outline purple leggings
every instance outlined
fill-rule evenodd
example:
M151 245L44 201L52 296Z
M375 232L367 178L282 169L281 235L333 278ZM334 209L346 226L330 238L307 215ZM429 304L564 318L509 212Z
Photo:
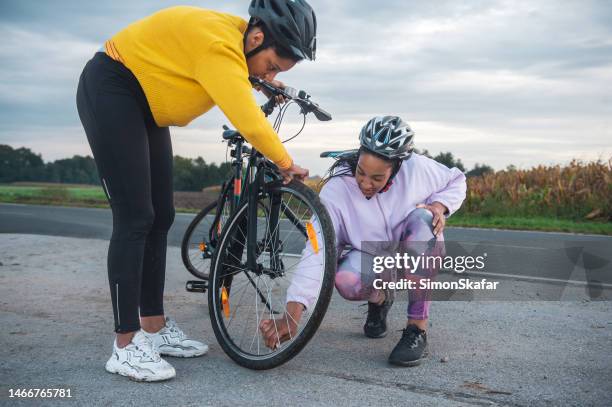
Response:
M372 285L374 279L379 277L372 271L372 267L368 267L363 270L366 274L362 275L362 264L366 264L362 256L373 257L358 250L352 250L340 259L335 278L335 285L342 298L353 301L360 301L367 300L371 302L379 302L381 298L381 290L374 289ZM433 233L432 223L433 215L428 209L418 208L411 212L404 222L402 234L400 238L403 248L417 248L426 255L440 254L440 245L433 244L444 240L442 236L437 238ZM407 313L409 319L423 320L428 318L430 302L422 295L415 295L416 298L409 298ZM438 270L425 270L425 274L430 279Z

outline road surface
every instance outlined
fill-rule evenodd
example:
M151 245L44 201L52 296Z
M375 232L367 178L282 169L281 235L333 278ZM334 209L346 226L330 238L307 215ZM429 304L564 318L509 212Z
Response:
M226 356L216 342L209 323L205 295L184 292L184 282L189 278L181 263L177 242L190 217L179 214L171 235L167 270L166 309L190 335L209 341L210 353L202 358L187 360L168 359L177 369L177 378L164 384L139 384L105 372L103 366L111 351L113 323L106 276L106 253L110 231L108 210L1 205L0 210L0 311L2 333L0 337L0 405L14 405L8 397L9 388L72 388L73 405L140 405L147 403L185 405L330 405L341 406L374 405L477 406L498 405L519 406L612 405L612 302L590 300L581 286L583 298L575 301L433 302L431 310L429 336L430 356L421 366L413 368L393 368L385 360L399 338L405 316L406 301L397 301L389 315L389 336L380 340L367 339L362 335L365 308L335 295L322 325L305 350L290 362L272 371L256 372L238 367ZM463 238L503 240L515 232L448 229L447 236L457 232ZM529 236L544 242L564 238L572 241L583 239L603 240L595 237L529 232ZM61 404L59 400L22 401L29 405Z

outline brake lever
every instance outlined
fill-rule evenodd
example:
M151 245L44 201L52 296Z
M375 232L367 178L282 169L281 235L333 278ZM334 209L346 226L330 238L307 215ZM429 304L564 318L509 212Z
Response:
M313 113L319 121L328 121L332 119L332 115L321 108L315 103L307 99L293 99L301 108L303 113Z
M250 76L249 79L253 85L260 86L269 91L272 95L266 103L262 107L262 109L267 116L271 114L276 105L275 96L282 96L287 99L295 101L300 107L303 113L313 113L319 121L328 121L332 119L331 114L322 109L315 103L310 100L310 95L303 91L299 91L293 88L289 87L285 89L277 88L272 85L271 84L256 77Z
M269 98L267 102L261 106L261 109L264 113L266 117L273 113L274 109L276 105L275 97L274 96L270 98Z
M313 113L318 120L321 121L328 121L332 120L332 118L331 114L317 106Z

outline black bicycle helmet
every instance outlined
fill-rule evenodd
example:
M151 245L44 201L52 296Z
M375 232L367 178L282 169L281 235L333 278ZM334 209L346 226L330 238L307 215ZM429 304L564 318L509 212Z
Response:
M384 157L390 160L404 160L409 158L414 148L414 133L408 124L400 118L396 116L377 116L368 121L361 131L360 136L360 144L366 149L376 154Z
M314 60L316 51L316 16L310 5L304 0L252 0L249 7L249 13L252 21L261 21L272 37L273 42L290 51L299 59ZM270 43L270 38L264 44L248 53L247 57L258 52Z

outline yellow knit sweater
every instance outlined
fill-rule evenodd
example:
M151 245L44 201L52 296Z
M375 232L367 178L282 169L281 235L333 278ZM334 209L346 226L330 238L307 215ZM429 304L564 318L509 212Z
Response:
M252 87L248 79L248 70L243 48L243 36L248 23L239 17L195 7L178 6L162 10L130 25L112 37L105 45L106 53L123 64L133 72L143 89L158 126L184 126L216 105L220 108L238 131L259 151L283 169L290 167L292 160L270 124L261 111L253 95Z

